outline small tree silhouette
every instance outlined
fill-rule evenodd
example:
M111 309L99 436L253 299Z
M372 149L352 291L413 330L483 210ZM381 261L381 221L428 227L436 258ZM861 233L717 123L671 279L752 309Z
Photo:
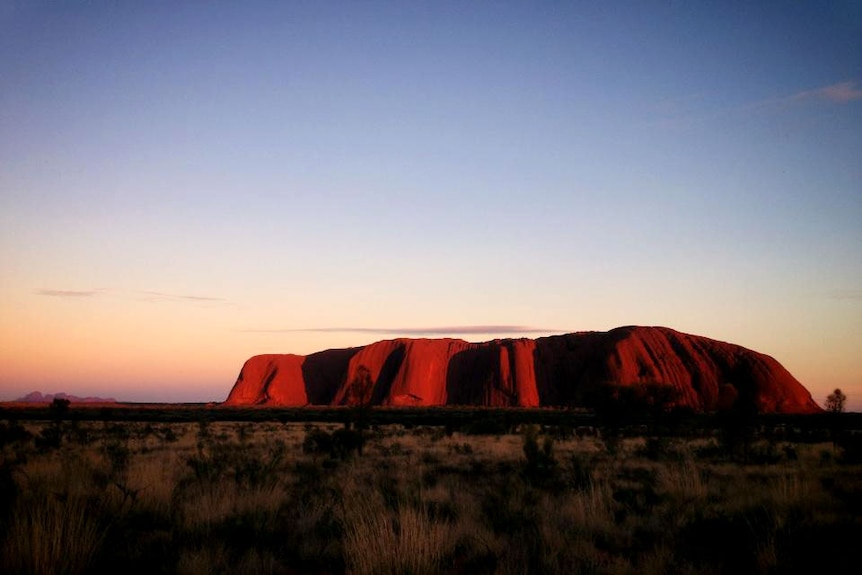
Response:
M826 411L831 414L831 429L833 449L837 448L844 438L844 421L838 414L842 413L845 409L846 395L842 392L840 388L836 388L833 393L828 396L825 405Z
M360 365L353 379L348 386L347 395L347 404L352 408L351 410L353 423L358 430L362 430L367 426L370 416L374 384L370 371L365 365Z
M64 431L63 421L68 413L71 402L67 399L63 398L54 398L48 409L51 419L51 425L43 429L38 437L35 438L35 444L37 448L45 450L58 448L63 440L65 429Z
M370 371L366 366L360 365L357 369L356 374L349 385L348 392L348 404L354 406L369 405L371 402L371 398L373 390L373 382Z
M759 410L752 387L740 387L730 384L728 388L720 389L720 394L724 395L723 401L733 400L732 405L718 411L718 423L720 427L720 440L730 458L734 459L740 450L743 464L748 464L752 444L755 439L758 421Z
M52 402L49 407L49 411L54 419L62 419L68 413L69 409L71 403L69 399L63 398L54 398Z
M828 396L825 405L826 411L833 413L841 413L845 410L846 396L840 388L836 388L833 393Z

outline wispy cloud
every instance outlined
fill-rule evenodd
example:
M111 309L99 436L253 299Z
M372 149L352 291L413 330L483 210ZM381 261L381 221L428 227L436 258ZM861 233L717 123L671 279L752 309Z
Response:
M106 294L152 302L176 302L226 304L230 302L227 299L210 295L173 293L145 290L127 291L103 289L75 290L71 289L37 289L34 293L42 296L72 298L82 298L106 295Z
M734 115L782 108L808 102L824 102L841 105L862 99L862 82L850 80L795 93L753 102L737 107L720 107L710 106L710 101L707 95L699 93L683 95L660 102L656 105L655 113L656 117L653 121L649 121L646 125L665 129L686 130L708 122L721 121Z
M862 289L844 289L842 290L834 290L828 293L828 297L831 299L844 300L851 300L862 301Z
M846 104L853 101L862 99L862 89L856 86L860 83L856 81L845 81L788 95L757 102L744 109L759 109L805 102L822 101L837 104Z
M140 291L138 293L143 295L146 301L171 301L180 302L184 301L188 302L211 303L227 303L227 299L213 296L190 294L177 294L153 291Z
M78 298L90 297L102 294L102 290L80 290L58 289L40 289L35 291L37 295L53 297Z
M836 103L842 104L857 100L862 99L862 88L857 88L858 82L854 81L846 81L815 89L800 92L789 97L788 99L793 101L808 100L825 100Z
M513 334L560 333L562 330L516 325L467 325L465 326L411 327L389 327L385 328L367 327L325 327L282 329L270 329L242 330L248 333L294 333L307 332L330 333L357 333L412 336L427 335L443 336L448 335L465 335L488 334L494 335Z

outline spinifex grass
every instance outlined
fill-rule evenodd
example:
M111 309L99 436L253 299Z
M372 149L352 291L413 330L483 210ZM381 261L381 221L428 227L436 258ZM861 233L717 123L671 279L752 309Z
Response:
M850 571L853 543L862 537L862 467L845 461L832 445L752 443L753 463L745 464L718 448L711 436L656 439L616 436L610 451L603 440L534 427L502 435L446 433L440 428L381 426L365 432L363 453L307 448L316 427L331 435L339 425L256 423L79 423L75 429L61 427L59 448L35 442L46 423L27 423L29 434L11 434L2 449L0 483L4 505L0 507L0 573L78 573L100 571L132 573L528 573L675 573Z
M3 548L5 572L22 574L75 574L89 572L95 555L99 549L105 533L99 511L94 508L94 502L78 494L58 494L45 489L35 489L16 502Z

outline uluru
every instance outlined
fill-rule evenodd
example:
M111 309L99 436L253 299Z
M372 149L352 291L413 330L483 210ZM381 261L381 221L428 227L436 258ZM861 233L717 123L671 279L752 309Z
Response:
M810 413L822 411L806 388L772 357L740 346L663 327L624 326L605 332L581 332L537 338L500 339L474 344L460 339L419 339L403 338L381 341L360 347L326 350L308 355L280 354L256 355L246 361L224 405L232 406L255 405L278 406L343 405L349 402L349 387L359 374L369 376L371 384L371 403L388 406L447 406L590 407L590 395L606 386L672 386L676 403L702 413L730 408L736 401L746 401L762 413Z

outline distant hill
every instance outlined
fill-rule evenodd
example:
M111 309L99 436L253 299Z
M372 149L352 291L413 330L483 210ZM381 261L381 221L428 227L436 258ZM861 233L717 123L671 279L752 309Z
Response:
M43 394L38 391L34 391L22 397L14 400L18 402L37 403L50 403L55 399L64 399L69 400L72 404L77 403L115 403L118 401L113 398L89 397L79 397L74 395L70 395L62 392L54 394Z
M627 326L604 332L583 332L531 339L501 339L474 344L458 339L394 339L354 348L327 350L309 355L273 354L254 356L246 361L225 403L229 405L270 405L275 406L342 405L350 402L350 385L359 375L370 379L372 404L395 406L469 405L539 407L549 406L594 407L596 398L616 387L635 387L647 393L660 393L662 388L672 387L676 404L704 413L748 404L763 413L810 413L822 411L807 389L772 357L735 345L662 327Z

